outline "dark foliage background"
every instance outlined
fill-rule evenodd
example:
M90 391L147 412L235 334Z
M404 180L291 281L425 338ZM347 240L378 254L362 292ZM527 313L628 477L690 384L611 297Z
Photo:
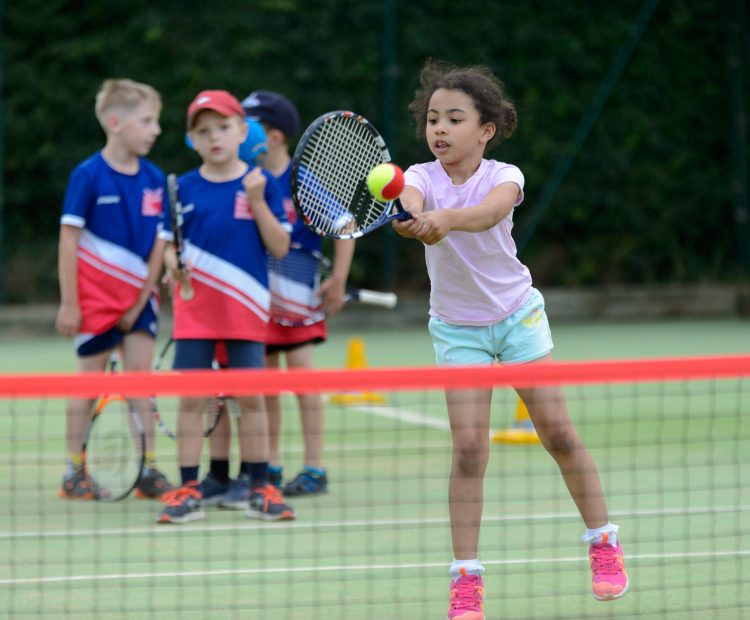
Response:
M103 146L103 135L93 114L94 96L105 77L128 77L154 85L163 95L162 135L150 157L167 171L183 171L199 163L183 142L185 106L201 88L225 88L242 98L257 87L282 91L297 102L304 124L330 109L353 109L368 116L388 137L396 161L404 166L430 157L414 133L406 108L417 84L419 67L429 56L461 64L487 64L501 77L520 114L518 133L489 156L518 164L526 175L526 203L516 211L516 232L523 234L543 190L562 159L569 156L571 165L521 253L539 285L598 285L616 283L735 281L748 274L748 222L737 199L738 183L747 182L747 114L750 51L745 4L734 0L618 0L614 2L532 0L507 2L288 0L186 2L23 0L6 4L3 17L3 91L4 174L3 295L6 302L57 300L56 259L59 215L67 178L75 164ZM421 290L426 284L421 247L383 231L359 242L352 279L359 284ZM644 30L598 116L589 112L628 35L640 22ZM588 118L594 122L579 152L575 147L576 129Z

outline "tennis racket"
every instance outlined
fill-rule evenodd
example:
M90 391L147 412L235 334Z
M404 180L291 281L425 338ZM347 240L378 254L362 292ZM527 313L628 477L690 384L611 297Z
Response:
M176 174L169 174L167 178L171 220L173 236L173 245L177 261L178 271L183 272L187 269L183 255L184 251L184 243L182 231L183 221L183 211L178 192L178 184ZM192 299L194 294L192 286L189 280L179 284L179 291L180 297L185 301Z
M228 398L221 394L207 398L203 414L203 431L204 437L208 437L217 426L221 417L228 406L227 402ZM151 401L152 414L159 429L162 434L174 440L177 440L176 434L166 423L159 411L156 398L152 396ZM171 337L161 349L154 367L154 371L158 371L162 369L164 363L173 345L174 341ZM214 368L219 369L218 363L214 360Z
M298 213L307 227L320 236L338 239L353 239L363 236L396 219L403 220L410 219L411 215L404 210L399 200L380 202L371 195L366 186L367 175L377 165L392 161L384 141L378 132L363 116L347 111L333 111L320 116L308 127L299 142L294 154L291 181L293 202Z
M101 396L97 402L94 413L86 428L82 446L83 462L87 477L94 480L98 486L104 490L98 498L102 501L117 501L127 497L139 480L144 465L145 453L145 434L140 417L125 397L118 394ZM110 371L115 372L118 355L113 351L110 358Z
M270 306L270 315L273 322L286 326L305 326L317 323L326 318L320 294L320 286L331 274L332 262L321 252L305 248L297 243L292 243L288 254L282 259L269 258L269 277L271 297ZM352 301L389 308L395 307L397 303L396 293L374 291L348 287L345 296L345 302Z

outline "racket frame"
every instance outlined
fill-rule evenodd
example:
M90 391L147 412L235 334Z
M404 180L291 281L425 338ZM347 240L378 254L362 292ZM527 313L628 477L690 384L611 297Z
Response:
M133 437L141 457L137 465L137 475L129 486L118 493L113 492L111 488L105 487L109 495L99 497L99 501L114 502L121 500L127 497L137 485L145 465L146 447L145 431L140 416L127 398L120 394L109 394L100 397L97 401L94 410L85 430L82 443L82 463L86 478L90 479L88 464L88 453L94 427L100 416L105 414L107 405L111 402L118 401L124 402L130 417L131 429L136 431L137 436ZM110 356L110 372L115 372L117 355L113 350Z
M226 402L227 398L222 394L207 398L205 407L212 409L210 417L204 427L203 435L208 438L218 424L223 414L227 407ZM152 415L161 433L165 436L173 440L177 441L177 436L175 432L171 430L162 417L158 408L156 397L152 395L150 400ZM174 342L174 338L170 337L165 343L158 355L154 368L155 373L160 371L167 355ZM207 416L209 413L206 409L203 416Z
M309 153L308 146L327 123L335 122L343 118L359 123L360 128L372 137L373 143L380 151L382 158L378 163L391 163L390 154L384 140L375 127L363 116L351 111L336 110L321 115L308 126L298 143L292 161L291 186L294 206L305 225L317 235L334 239L355 239L370 233L394 220L409 220L412 216L403 207L399 199L385 202L376 201L366 188L366 177L357 180L357 187L354 198L367 199L383 206L381 215L368 225L350 233L334 232L316 225L311 219L305 207L303 196L303 183L301 179L305 167L303 163ZM343 162L342 171L347 169L346 162Z
M186 272L186 265L184 257L184 240L182 230L184 219L182 204L179 198L177 175L170 173L167 177L167 184L170 206L170 212L172 228L172 243L176 257L178 270L181 272ZM191 282L189 279L180 282L179 292L180 296L185 302L193 299L194 293Z

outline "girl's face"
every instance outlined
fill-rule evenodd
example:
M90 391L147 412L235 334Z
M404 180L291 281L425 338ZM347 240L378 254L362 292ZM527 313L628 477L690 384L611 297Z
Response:
M211 109L199 112L189 133L191 141L205 163L219 165L230 162L238 158L239 148L247 134L247 126L243 119L238 116L225 117Z
M481 158L487 143L494 135L496 126L492 123L481 123L480 115L471 97L461 90L445 89L436 89L431 97L428 106L426 126L426 139L431 152L441 163L450 165L469 159Z

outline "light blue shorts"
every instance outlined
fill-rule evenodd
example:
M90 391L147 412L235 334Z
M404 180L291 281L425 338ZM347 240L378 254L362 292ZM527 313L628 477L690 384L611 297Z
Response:
M497 361L504 363L520 363L532 361L550 353L554 347L547 317L544 308L544 300L542 295L537 289L532 289L532 294L528 301L511 316L495 324L488 326L466 326L449 324L435 318L429 319L429 330L433 340L438 365L485 365Z

